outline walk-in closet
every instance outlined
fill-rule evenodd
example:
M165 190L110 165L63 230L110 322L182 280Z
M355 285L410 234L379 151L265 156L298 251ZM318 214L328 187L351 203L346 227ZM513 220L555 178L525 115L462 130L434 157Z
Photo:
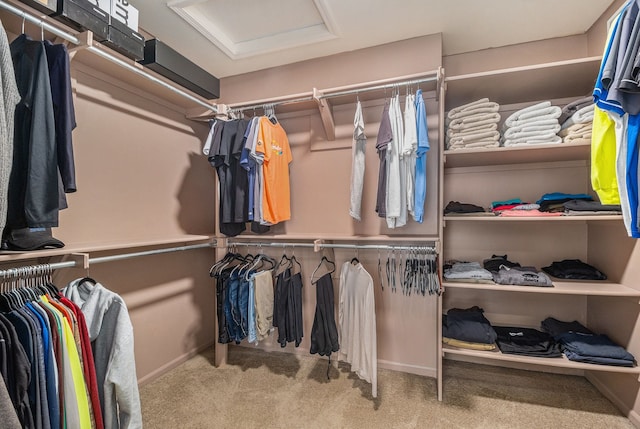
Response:
M439 4L435 1L394 3L332 0L258 2L115 0L0 0L0 131L0 225L3 229L0 274L0 428L92 428L381 427L640 427L640 273L638 269L638 161L636 96L640 85L637 60L640 4L637 0L509 2Z

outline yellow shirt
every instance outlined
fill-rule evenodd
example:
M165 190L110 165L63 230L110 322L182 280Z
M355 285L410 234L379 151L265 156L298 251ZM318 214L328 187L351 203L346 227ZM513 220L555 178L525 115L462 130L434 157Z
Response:
M597 194L602 204L620 204L620 199L616 171L616 144L615 123L611 118L608 113L595 106L592 132L591 151L591 181L593 189Z
M41 298L50 310L54 312L59 318L61 322L63 345L63 374L60 376L64 377L64 409L66 425L68 429L74 429L76 426L78 429L91 428L92 426L89 410L89 402L86 391L86 386L84 375L71 325L62 312L49 303L47 296Z

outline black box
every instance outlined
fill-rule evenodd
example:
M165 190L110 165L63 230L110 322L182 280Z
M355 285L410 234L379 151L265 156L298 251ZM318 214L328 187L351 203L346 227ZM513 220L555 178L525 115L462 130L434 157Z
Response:
M55 17L59 20L73 28L80 31L84 30L88 30L92 31L96 40L104 39L108 37L109 15L87 0L59 0L57 11Z
M140 63L184 87L208 99L217 99L220 95L220 88L219 79L204 70L190 61L162 42L156 39L146 40L144 51L144 58Z
M125 24L113 19L108 27L108 33L106 37L102 38L96 38L96 40L102 43L120 53L134 60L140 60L144 58L145 40L143 36L130 28Z
M57 12L57 8L58 0L20 0L21 2L30 6L48 15L52 15Z

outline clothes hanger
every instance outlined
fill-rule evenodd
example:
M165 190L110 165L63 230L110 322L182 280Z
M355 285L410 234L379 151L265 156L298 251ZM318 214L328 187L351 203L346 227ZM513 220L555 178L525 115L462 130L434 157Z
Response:
M381 254L379 246L378 249L378 262L377 266L378 274L378 279L381 286L381 290L384 290L384 283L382 274L381 257L380 252Z
M318 279L314 279L314 277L319 268L321 268L323 262L327 262L327 263L330 267L329 271L323 274L323 276L329 274L333 273L335 270L335 263L327 258L327 257L323 255L319 263L316 267L312 273L311 278L311 283L314 284L316 283Z
M358 248L356 247L354 247L354 250L355 256L352 258L350 263L354 265L356 265L360 263L360 262L358 258Z

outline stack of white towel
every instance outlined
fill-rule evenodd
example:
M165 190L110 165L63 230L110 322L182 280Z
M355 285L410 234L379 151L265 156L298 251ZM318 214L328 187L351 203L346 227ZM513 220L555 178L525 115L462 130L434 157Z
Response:
M449 121L447 133L448 149L453 150L457 149L487 147L499 147L500 134L498 130L498 124L501 118L499 112L499 104L489 101L488 97L473 102L457 107L448 112L448 118Z
M562 138L557 135L561 127L558 121L562 111L560 107L552 106L550 101L545 101L525 108L515 112L505 120L503 127L503 144L505 147L522 145L549 144L562 143Z
M563 138L563 142L568 143L574 143L581 140L591 140L594 112L594 104L592 103L579 109L562 124L559 136Z

